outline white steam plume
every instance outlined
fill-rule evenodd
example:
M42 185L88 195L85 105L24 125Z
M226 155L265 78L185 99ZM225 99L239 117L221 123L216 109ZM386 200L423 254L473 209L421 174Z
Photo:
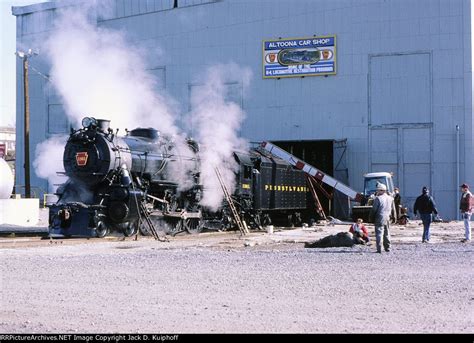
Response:
M149 53L139 49L125 39L123 32L99 28L90 23L87 15L89 8L76 6L61 11L46 45L47 54L52 66L50 73L53 84L63 101L67 115L75 125L79 124L84 116L109 119L113 128L130 129L140 126L152 126L166 134L175 135L179 132L174 122L173 111L173 104L157 93L155 81L151 78L145 58Z
M111 120L111 128L119 128L154 127L167 136L172 137L179 151L189 156L183 137L174 120L177 105L166 97L157 93L155 81L150 77L149 67L145 60L145 56L150 55L150 50L143 51L129 43L122 32L99 28L89 22L90 14L97 10L103 11L107 3L92 2L60 11L54 28L46 43L46 54L51 63L50 73L52 84L61 98L67 115L74 126L78 127L83 117L88 116ZM185 166L177 169L173 176L181 185L189 185L189 174ZM59 154L56 158L62 158L62 149L47 152L41 151L41 155ZM53 146L48 143L43 148ZM38 175L46 175L41 170ZM39 160L35 165L42 166Z
M184 141L183 136L175 123L177 104L164 95L156 93L156 86L151 76L145 58L148 53L135 47L126 40L122 32L99 28L89 22L87 12L90 8L74 6L59 13L55 28L46 43L46 53L51 63L50 75L54 86L62 99L67 116L77 126L85 115L111 120L111 128L154 127L169 136L173 136L177 150L186 157L192 156ZM250 72L231 64L212 67L205 78L204 86L192 94L192 116L197 140L201 145L201 179L205 188L203 204L215 209L222 203L222 193L214 172L214 167L219 167L228 188L232 190L234 186L234 173L236 165L232 156L232 152L239 149L245 149L245 142L238 137L239 128L245 116L239 105L226 100L228 89L227 84L238 81L245 89L250 79ZM188 166L194 163L185 163L184 167L172 172L183 190L189 183L189 174ZM42 152L38 155L54 154L62 160L63 143L57 152L46 153ZM39 176L48 174L38 171ZM41 169L39 161L34 163Z
M58 172L64 172L63 161L63 157L64 147L67 140L66 136L57 135L59 136L53 136L47 140L37 145L35 151L35 158L33 164L37 176L44 179L47 179L49 184L48 192L54 192L59 184L63 183L68 179L63 175L58 175Z
M228 64L214 66L208 69L203 85L197 88L191 95L191 105L193 110L190 114L193 125L197 132L197 140L201 145L200 157L201 161L201 181L204 187L203 197L201 204L215 211L222 204L223 194L215 173L215 168L218 167L226 186L231 193L235 186L235 172L238 165L232 156L234 151L247 149L247 142L239 137L238 133L245 114L239 104L227 100L229 89L228 85L237 82L246 89L250 81L251 75L250 70L241 68L234 64Z

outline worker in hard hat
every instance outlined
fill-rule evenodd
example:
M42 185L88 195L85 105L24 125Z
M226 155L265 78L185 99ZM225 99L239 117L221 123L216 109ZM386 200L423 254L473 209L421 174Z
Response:
M393 198L387 194L387 189L386 185L381 183L377 183L376 190L376 197L373 204L370 214L370 216L374 223L375 227L376 241L376 245L377 253L382 253L382 242L386 252L390 252L391 245L389 228L390 230L390 217L393 206Z

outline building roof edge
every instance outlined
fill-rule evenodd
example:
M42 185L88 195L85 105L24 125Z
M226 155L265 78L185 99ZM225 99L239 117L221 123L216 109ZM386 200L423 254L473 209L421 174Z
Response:
M44 11L59 8L69 6L76 4L81 3L81 1L68 0L64 0L58 2L52 1L40 3L24 6L11 6L12 15L17 16L25 15L31 13Z

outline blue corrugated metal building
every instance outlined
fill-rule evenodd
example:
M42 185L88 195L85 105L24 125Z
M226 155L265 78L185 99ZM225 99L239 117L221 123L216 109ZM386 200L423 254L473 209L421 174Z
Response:
M474 186L474 127L472 101L472 41L471 2L466 0L307 0L112 0L112 10L92 18L100 27L126 31L136 44L161 47L165 60L149 68L158 81L156 89L163 88L185 107L189 107L192 89L199 86L193 77L196 71L217 63L235 62L252 70L253 78L248 92L242 93L238 78L228 86L236 88L232 94L248 115L240 133L250 141L270 140L279 142L288 149L347 182L355 189L362 190L364 172L392 171L405 203L410 206L424 185L431 187L442 217L456 219L459 196L459 183L467 182ZM328 75L265 78L263 72L265 60L264 41L335 36L335 72ZM60 99L50 89L42 76L32 72L30 76L31 119L31 149L51 135L69 131ZM17 20L17 47L40 47L51 29L57 7L70 6L72 2L50 3L12 8ZM17 161L16 176L20 186L24 177L23 159L23 106L22 67L20 59L17 64ZM47 75L50 66L39 54L35 61L36 69ZM32 185L44 191L48 189L47 182L32 175Z

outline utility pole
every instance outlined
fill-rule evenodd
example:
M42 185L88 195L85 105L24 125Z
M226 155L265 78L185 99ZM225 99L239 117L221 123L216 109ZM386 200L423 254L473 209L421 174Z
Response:
M36 54L30 48L27 53L18 50L15 54L23 60L23 79L24 101L24 157L25 179L25 198L31 198L30 170L30 146L29 142L30 128L29 96L28 71L28 58Z

